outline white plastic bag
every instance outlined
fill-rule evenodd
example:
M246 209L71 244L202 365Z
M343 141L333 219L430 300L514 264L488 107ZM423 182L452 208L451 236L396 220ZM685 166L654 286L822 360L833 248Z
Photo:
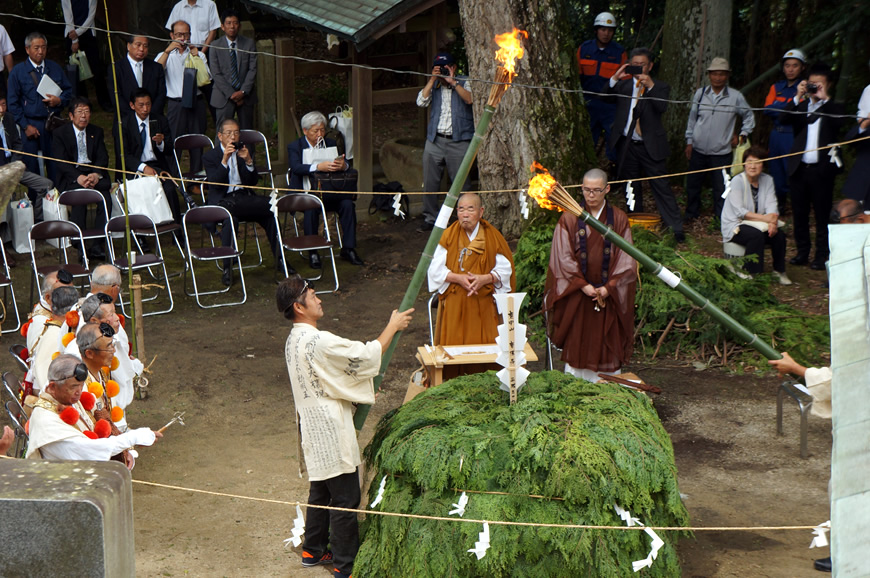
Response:
M43 202L43 219L46 221L52 220L65 221L69 221L68 214L68 206L59 204L59 194L57 189L52 189L45 194ZM64 238L62 241L55 239L49 239L48 243L57 248L67 248L71 246L69 240Z
M349 160L354 158L353 145L353 117L352 108L347 105L343 107L337 107L336 112L329 115L328 123L330 127L334 127L338 129L344 137L345 149L345 158Z
M6 211L7 220L12 241L12 246L16 253L23 254L29 254L30 250L29 243L29 232L34 223L32 207L28 201L13 200L9 204Z
M302 150L302 158L303 164L317 164L324 161L333 162L338 156L338 151L337 147L326 147L323 140L318 142L319 146L309 147ZM311 190L311 184L308 176L303 176L303 190Z
M172 212L162 186L160 179L154 176L143 176L138 178L127 180L125 194L128 209L130 214L143 214L149 217L156 224L162 224L173 220Z

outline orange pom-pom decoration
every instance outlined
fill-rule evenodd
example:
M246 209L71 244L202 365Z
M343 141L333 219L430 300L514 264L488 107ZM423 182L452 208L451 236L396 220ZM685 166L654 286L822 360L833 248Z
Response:
M104 392L103 386L98 382L92 381L88 383L88 391L96 397L98 398L102 396Z
M83 408L87 411L91 411L94 407L96 403L96 395L86 391L81 394L80 400L79 400Z
M79 418L79 412L73 407L68 407L60 412L59 416L63 422L69 425L74 425L78 422Z
M29 352L27 348L22 348L22 349L19 355L22 360L26 362L28 360L29 356Z
M52 361L56 359L61 353L61 352L57 351L59 352L54 352L51 357Z
M96 422L94 429L94 433L100 438L108 438L111 434L111 426L109 422L105 419L101 419Z
M79 313L76 311L70 311L66 313L65 318L68 327L72 329L77 327L79 323Z
M23 324L21 328L20 333L22 337L26 338L30 326L32 322L33 321L29 320Z
M117 422L121 421L124 417L124 410L118 406L112 408L111 413L111 417L113 422Z
M117 357L113 357L110 367L110 371L114 371L118 369L120 362L118 358Z
M124 316L122 315L123 316L119 316L119 323L121 328L125 328L126 320Z
M98 439L98 437L96 433L92 431L86 430L82 432L84 435L90 439Z
M104 375L108 375L110 371L111 371L109 366L103 366L101 367L101 371Z
M120 391L120 387L118 383L114 380L107 380L105 387L106 393L109 398L112 398L118 395Z
M70 332L62 336L61 341L64 347L67 347L74 338L75 340L75 333Z

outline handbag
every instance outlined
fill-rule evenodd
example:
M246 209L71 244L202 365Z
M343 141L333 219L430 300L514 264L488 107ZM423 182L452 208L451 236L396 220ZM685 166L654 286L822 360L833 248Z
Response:
M50 112L45 122L45 127L46 131L51 132L71 122L68 118L66 119L62 118L58 113L54 112Z
M313 180L313 189L318 191L325 192L335 191L336 192L357 192L358 171L351 168L345 171L328 172L318 171L311 173L311 177ZM352 197L356 200L356 194Z
M162 186L161 180L155 176L142 176L126 181L126 189L122 184L129 214L142 214L147 216L157 225L173 221L173 215Z
M78 68L78 81L83 82L93 77L94 75L88 61L86 53L82 50L79 50L70 56L70 65L76 65Z
M353 115L352 108L345 104L343 107L337 107L336 112L329 114L327 136L330 136L329 131L336 132L342 136L344 152L347 160L353 159Z
M325 146L325 141L320 140L316 146L303 149L302 154L302 163L310 165L326 161L333 161L340 155L336 146L329 147ZM303 184L303 189L307 191L315 188L309 176L303 176L302 180Z
M183 71L181 105L184 108L192 109L195 107L197 96L196 76L197 72L194 68L185 68Z
M734 148L733 152L731 172L732 177L734 177L744 171L743 163L743 157L746 151L750 148L751 144L748 136L743 144L739 144Z
M20 201L14 200L9 203L6 211L7 219L12 242L12 247L16 253L23 254L28 254L30 250L29 241L29 233L34 223L32 205L27 201Z
M47 221L49 220L68 221L68 206L59 204L59 193L55 187L47 192L44 197L42 206L43 210L43 219ZM49 239L47 242L54 247L63 249L70 247L70 241L66 238L61 239Z

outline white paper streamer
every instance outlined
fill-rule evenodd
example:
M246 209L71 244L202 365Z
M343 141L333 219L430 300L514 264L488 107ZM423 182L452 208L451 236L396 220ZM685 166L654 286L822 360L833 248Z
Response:
M721 196L722 200L723 199L727 198L731 190L731 177L727 169L723 167L722 173L724 184L724 190Z
M394 194L392 206L394 209L394 216L400 216L403 220L405 217L405 213L401 209L401 197L402 197L401 193Z
M296 507L297 512L297 516L294 522L294 526L291 531L291 537L284 540L284 547L286 548L292 543L293 547L298 547L302 542L302 537L305 531L305 520L301 509L298 504Z
M524 219L528 220L529 216L529 208L528 199L526 194L527 192L525 188L519 191L518 197L520 205L520 211Z
M435 223L435 226L445 230L449 222L450 217L453 211L454 210L446 205L442 205Z
M642 525L637 517L632 517L629 511L622 509L619 505L614 504L614 509L621 519L625 522L628 527L631 527L637 525Z
M457 503L451 505L455 508L447 513L451 515L457 514L461 517L464 516L465 511L468 501L468 496L463 491Z
M813 531L814 537L809 547L809 548L824 547L828 546L828 542L826 534L830 530L831 524L830 520L817 526Z
M839 146L835 144L829 151L828 155L831 161L836 164L838 168L843 168L843 163L839 156Z
M469 549L468 552L476 555L478 560L482 559L485 555L490 545L489 527L487 522L483 522L483 529L479 534L479 538L473 549Z
M277 207L278 199L278 193L277 189L273 189L269 196L270 211L277 217L278 213Z
M659 549L665 544L651 528L645 527L644 530L652 539L651 546L651 550L649 554L645 559L632 562L633 571L638 572L641 568L650 567L657 556Z
M680 278L675 275L675 274L665 267L662 267L661 271L656 276L671 288L675 288L680 282Z
M387 480L386 474L381 480L378 492L374 501L370 504L370 508L374 508L382 501L385 489L386 480Z
M625 189L626 197L626 202L629 210L633 211L635 204L635 197L633 191L633 186L631 181L626 183Z

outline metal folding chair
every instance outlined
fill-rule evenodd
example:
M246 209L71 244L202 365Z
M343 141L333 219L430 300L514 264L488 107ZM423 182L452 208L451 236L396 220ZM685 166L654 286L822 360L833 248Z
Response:
M298 252L317 250L329 250L335 282L335 288L331 291L317 291L317 293L336 292L339 287L339 283L332 241L330 240L328 226L324 230L325 236L317 235L300 235L294 214L308 210L319 210L325 222L325 211L322 202L317 196L303 193L293 193L281 197L277 203L277 212L275 216L279 245L282 250L282 260L284 264L285 277L288 276L287 263L285 251ZM288 234L287 218L293 223L293 234ZM283 213L284 219L283 227L280 217ZM311 280L316 280L322 278L321 274Z
M265 155L265 165L257 165L255 159L255 169L260 176L268 180L271 187L275 188L271 160L267 140L264 134L256 130L249 129L245 129L240 131L239 141L246 145L250 151L253 159L258 146L262 145Z
M189 267L193 285L193 293L188 292L186 283L187 277L187 268L184 275L184 288L186 295L195 296L198 305L202 308L210 308L242 304L246 301L246 291L241 263L241 253L237 250L238 244L230 213L224 207L210 205L202 207L195 207L191 209L184 215L183 219ZM238 261L239 276L243 293L241 301L204 305L199 298L203 295L214 295L228 292L231 286L222 290L204 291L199 291L194 265L194 261L218 261L228 259ZM187 225L216 226L227 226L232 228L233 245L228 247L220 246L192 248L190 244L190 231Z
M21 344L14 344L9 347L9 351L19 366L25 374L29 369L28 362L27 364L26 358L22 357L22 353L26 350L25 346Z
M26 452L27 442L29 438L25 425L27 421L26 414L18 411L15 401L9 400L4 406L15 433L15 442L12 457L23 458Z
M160 281L159 277L155 276L152 270L154 268L163 269L163 281L166 285L166 293L169 298L169 307L165 309L143 313L144 316L167 313L172 311L174 304L166 268L156 227L153 221L146 215L132 214L128 216L114 217L108 221L105 227L105 236L108 244L110 260L123 274L130 270L137 271L145 269L156 279ZM116 253L113 241L112 233L125 231L127 218L129 222L131 231L149 230L154 240L154 253L133 253L133 264L129 262L126 252ZM123 314L128 317L132 317L126 312L123 299L118 299ZM158 291L154 298L160 295Z
M340 225L337 212L329 211L332 215L339 247L341 249L343 246L341 235ZM285 176L288 188L290 185L292 170L288 168ZM323 224L324 230L328 229L328 222L325 211L324 209ZM314 192L306 193L307 194L314 194Z
M70 208L78 206L84 206L95 205L97 211L101 211L104 216L104 222L108 220L109 215L105 199L101 193L94 189L81 188L64 191L59 197L57 202ZM104 240L104 231L101 227L92 229L85 229L81 231L81 235L84 240Z
M83 250L81 257L83 266L76 262L71 262L68 258L68 241L78 242L84 248L84 239L81 231L77 225L69 221L61 221L52 220L40 222L32 226L29 235L29 246L34 276L31 280L30 293L30 302L34 302L34 280L38 287L40 278L51 272L56 271L62 268L66 270L75 278L89 279L90 272L87 255ZM58 252L58 264L38 266L36 258L36 241L58 240L60 248ZM105 237L104 231L101 236Z
M156 231L156 237L150 228L141 230L133 230L131 222L131 232L139 237L159 239L160 235L169 235L182 258L185 268L187 267L187 258L181 240L178 236L183 236L184 230L181 224L170 222L160 224L154 224ZM125 204L124 193L120 186L115 193L122 212L126 215L124 211ZM181 275L181 272L173 273L173 276ZM137 238L136 245L141 249Z
M2 320L5 324L9 317L9 307L16 318L16 325L13 327L8 326L1 331L4 333L17 332L21 325L20 315L17 309L17 304L7 258L2 242L0 242L0 254L2 254L3 263L3 267L0 271L0 286L3 290L3 301L4 314ZM11 298L11 302L8 308L6 305L7 299L7 290Z
M197 187L189 181L206 181L206 176L204 170L195 173L191 171L182 171L181 164L181 156L184 151L190 152L192 150L210 150L214 148L214 144L212 140L205 135L199 134L188 134L175 137L173 153L177 169L177 174L181 176L181 184L183 195L185 199L193 197L193 189Z

